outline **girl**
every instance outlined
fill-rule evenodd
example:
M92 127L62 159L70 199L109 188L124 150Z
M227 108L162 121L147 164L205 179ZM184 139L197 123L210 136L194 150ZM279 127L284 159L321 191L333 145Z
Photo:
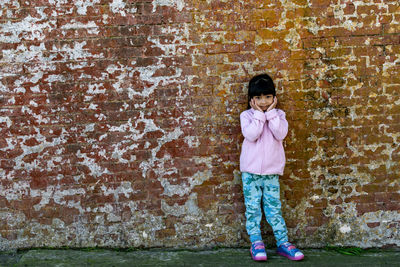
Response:
M283 174L285 163L285 155L282 140L286 137L288 130L288 123L282 110L276 108L277 100L274 83L269 75L265 74L254 76L249 82L248 95L248 109L240 114L241 129L244 137L240 159L240 169L242 173L243 188L246 210L245 214L246 218L246 230L250 237L251 245L250 251L253 260L260 261L266 261L267 257L264 244L261 235L260 223L262 214L261 207L261 199L265 215L268 222L272 227L277 244L277 253L292 260L300 260L304 258L303 253L290 243L288 241L286 225L281 213L281 206L279 188L279 175Z

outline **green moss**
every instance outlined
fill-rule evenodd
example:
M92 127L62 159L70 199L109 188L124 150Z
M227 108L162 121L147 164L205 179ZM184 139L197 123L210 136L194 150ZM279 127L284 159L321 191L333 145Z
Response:
M323 249L327 251L332 251L345 255L359 256L360 255L364 252L364 249L356 247L344 247L332 246L328 246Z

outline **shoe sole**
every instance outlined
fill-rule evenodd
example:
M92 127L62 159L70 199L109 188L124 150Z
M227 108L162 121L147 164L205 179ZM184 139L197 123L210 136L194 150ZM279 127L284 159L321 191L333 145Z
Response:
M261 256L257 257L253 256L252 251L251 253L251 249L250 248L250 253L253 260L256 261L267 261L267 256Z
M292 257L283 253L279 252L276 253L287 258L294 261L299 261L303 259L304 259L304 255L297 257Z

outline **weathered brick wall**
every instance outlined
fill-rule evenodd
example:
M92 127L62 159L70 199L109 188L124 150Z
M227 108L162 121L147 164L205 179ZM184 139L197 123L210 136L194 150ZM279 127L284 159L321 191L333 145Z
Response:
M238 161L241 141L239 114L246 108L246 84L253 75L266 72L274 78L278 88L279 106L286 111L290 129L285 142L287 159L285 174L281 179L283 210L292 240L301 246L349 245L362 247L400 245L400 181L399 176L400 144L400 10L398 1L300 0L229 1L197 0L30 0L2 0L0 4L0 243L0 249L43 246L188 247L247 245L244 223L244 209ZM270 228L264 225L268 243L273 244Z

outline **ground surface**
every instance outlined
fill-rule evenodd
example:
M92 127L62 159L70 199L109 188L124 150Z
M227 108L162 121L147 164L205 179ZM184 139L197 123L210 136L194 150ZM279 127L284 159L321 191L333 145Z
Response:
M303 250L306 256L304 260L300 262L292 262L276 254L274 250L267 250L268 257L268 261L263 263L253 262L250 257L247 249L223 249L204 251L177 251L154 249L150 250L128 251L120 251L100 249L90 250L74 250L70 249L62 250L41 249L37 250L28 250L13 252L0 252L0 266L157 266L208 266L212 267L223 266L264 266L262 265L277 266L400 266L400 250L396 249L386 250L367 250L357 256L349 255L345 255L332 251L311 249Z

